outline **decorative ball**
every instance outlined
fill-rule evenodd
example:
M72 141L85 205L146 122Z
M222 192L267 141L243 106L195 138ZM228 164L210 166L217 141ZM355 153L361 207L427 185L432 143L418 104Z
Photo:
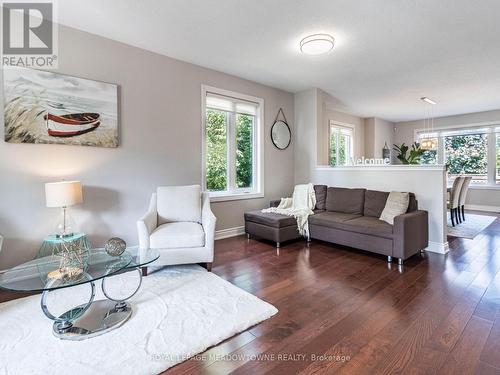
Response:
M111 256L120 256L126 249L126 242L122 239L117 237L113 237L107 241L104 247L107 253Z

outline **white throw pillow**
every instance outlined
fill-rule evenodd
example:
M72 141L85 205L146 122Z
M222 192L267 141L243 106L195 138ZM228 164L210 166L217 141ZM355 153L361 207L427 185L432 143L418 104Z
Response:
M394 224L394 217L398 216L407 212L409 203L409 193L397 192L392 191L389 195L386 202L384 209L381 214L380 219L392 225Z
M165 186L157 188L157 200L158 226L165 223L174 222L194 222L201 223L201 187L198 185L193 185L191 186Z

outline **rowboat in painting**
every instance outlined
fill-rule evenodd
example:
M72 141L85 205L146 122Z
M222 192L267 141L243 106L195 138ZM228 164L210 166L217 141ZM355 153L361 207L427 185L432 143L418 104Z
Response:
M96 129L100 124L100 114L96 113L77 113L62 115L56 115L49 113L44 116L44 117L49 135L57 137L71 137L87 133Z

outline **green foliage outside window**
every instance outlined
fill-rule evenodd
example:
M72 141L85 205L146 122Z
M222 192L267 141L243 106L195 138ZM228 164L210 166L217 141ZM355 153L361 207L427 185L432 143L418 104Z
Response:
M330 137L330 153L329 162L331 166L346 165L348 161L349 156L347 150L347 145L350 140L347 135L339 134L336 132L332 131ZM337 164L337 146L338 148L338 159L339 159Z
M437 164L437 150L425 150L422 154L420 160L420 164L428 165Z
M253 136L252 132L253 128L253 116L239 114L237 115L236 130L236 183L238 188L252 187L253 169L253 149L252 144Z
M206 131L206 146L207 150L206 155L206 186L209 191L221 191L226 190L227 186L227 115L225 112L213 110L207 110Z
M487 134L474 134L472 135L466 135L448 136L444 138L446 162L449 174L454 175L458 174L487 175ZM497 161L498 159L498 149L497 151Z
M207 109L206 130L206 189L212 191L224 191L228 189L228 151L227 132L230 114L226 112L217 110ZM253 127L254 117L248 115L236 114L236 145L235 165L236 173L236 186L239 188L251 187L253 179Z

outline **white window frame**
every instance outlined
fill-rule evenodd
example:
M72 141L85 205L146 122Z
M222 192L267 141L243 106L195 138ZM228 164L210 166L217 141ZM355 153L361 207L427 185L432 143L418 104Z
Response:
M333 120L329 120L328 137L328 165L331 167L335 167L342 166L338 164L339 159L338 150L337 146L337 153L336 157L337 165L330 165L330 149L332 132L332 128L343 128L348 130L352 133L349 148L349 154L347 160L346 166L351 165L354 157L354 148L355 130L355 126L351 124L340 122ZM338 144L338 138L337 141Z
M264 133L263 129L264 119L264 99L202 84L201 89L202 137L202 190L208 193L212 202L259 198L264 197ZM227 182L228 189L225 191L206 191L206 184L206 101L207 93L211 93L230 98L256 103L257 105L257 114L255 117L253 137L253 182L251 188L236 188L236 162L235 158L236 138L234 131L233 126L228 126L227 133L228 144L227 151L227 161L228 165ZM234 123L235 112L230 112L230 123Z
M445 163L444 141L445 133L451 132L470 131L475 129L487 130L482 134L487 134L487 141L488 145L487 156L487 180L486 184L479 184L471 183L471 188L478 189L500 189L500 183L497 183L496 178L496 136L500 131L500 122L487 122L477 123L435 128L431 131L423 128L414 130L414 138L418 143L420 134L429 134L430 137L438 137L437 162L438 165L444 165Z

